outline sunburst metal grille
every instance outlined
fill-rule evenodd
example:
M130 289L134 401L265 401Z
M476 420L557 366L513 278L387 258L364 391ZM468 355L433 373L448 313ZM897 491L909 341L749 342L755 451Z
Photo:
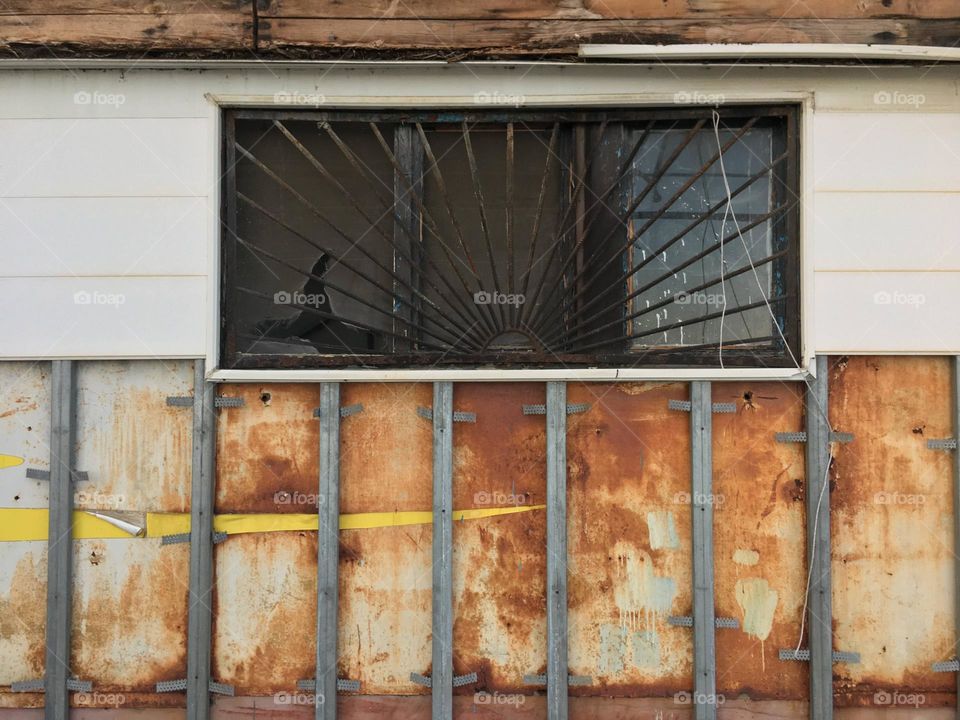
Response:
M230 111L226 113L222 304L224 367L396 366L497 364L502 366L789 365L799 353L798 178L796 110L790 107L727 107L615 112L407 113Z

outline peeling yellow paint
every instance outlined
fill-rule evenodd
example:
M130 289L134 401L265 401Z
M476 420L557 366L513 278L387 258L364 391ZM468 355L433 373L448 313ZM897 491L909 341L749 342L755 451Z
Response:
M738 548L733 555L733 561L738 564L748 566L753 566L758 564L759 560L759 552L748 549Z
M778 594L775 590L771 590L767 581L761 578L746 578L737 581L735 589L737 602L743 614L743 631L748 634L760 640L766 640L771 632L774 614L778 600Z

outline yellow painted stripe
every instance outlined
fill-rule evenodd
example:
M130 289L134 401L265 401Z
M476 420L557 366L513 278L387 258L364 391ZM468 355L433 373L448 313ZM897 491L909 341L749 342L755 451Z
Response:
M24 458L16 456L4 454L0 454L0 469L19 466L24 463Z
M319 517L315 514L269 514L223 514L214 517L214 531L230 534L317 530ZM0 541L47 540L48 510L42 509L0 508ZM433 519L432 511L408 511L401 512L357 513L340 515L340 530L348 530L426 524L431 524ZM109 538L133 538L118 527L78 509L73 515L73 538L78 539ZM154 537L190 532L190 515L186 513L146 513L147 537ZM545 505L454 510L454 520L459 521L501 516L543 509Z

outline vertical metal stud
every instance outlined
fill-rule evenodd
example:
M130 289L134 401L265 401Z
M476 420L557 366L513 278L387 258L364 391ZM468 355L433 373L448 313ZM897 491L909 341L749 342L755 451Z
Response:
M453 415L453 385L449 382L436 382L433 386L433 527L432 550L433 557L432 614L432 660L431 683L433 720L450 720L452 716L453 666L452 650L453 636L452 607L452 437Z
M547 684L548 720L566 720L568 716L568 634L567 601L566 454L566 382L548 382L546 389L547 550L547 629L548 637Z
M321 383L320 390L319 471L319 488L317 610L316 683L315 720L336 720L338 585L339 533L340 389L339 382Z
M66 720L69 716L69 696L66 685L69 673L71 641L72 529L73 496L72 473L74 466L76 401L75 364L68 360L52 361L52 420L51 424L47 588L45 681L45 720Z
M710 382L696 381L691 383L692 498L693 576L694 593L693 600L694 646L694 707L696 720L712 720L716 718L715 613L714 602L713 517L712 494L712 394Z
M194 368L194 389L192 453L190 550L187 673L187 720L207 720L210 713L209 691L211 656L213 565L213 533L215 438L216 425L215 386L204 379L204 361L196 360Z
M806 494L807 556L810 579L807 622L810 654L810 717L819 720L831 720L833 716L831 572L829 467L830 461L830 426L828 420L828 366L826 356L816 356L816 376L808 385L805 408L807 437L806 452L807 489Z
M958 446L952 454L953 458L953 497L954 545L955 567L954 571L955 633L960 640L960 356L953 356L952 361L952 437L958 441ZM957 691L960 698L960 673L957 673ZM958 704L957 717L960 718L960 704Z

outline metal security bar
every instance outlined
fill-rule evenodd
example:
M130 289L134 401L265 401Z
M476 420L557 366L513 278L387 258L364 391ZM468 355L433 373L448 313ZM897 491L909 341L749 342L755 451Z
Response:
M797 110L794 106L730 107L623 111L363 112L232 110L225 114L224 154L228 171L224 200L222 304L223 312L223 368L447 365L556 366L618 364L788 366L799 353L798 143Z

